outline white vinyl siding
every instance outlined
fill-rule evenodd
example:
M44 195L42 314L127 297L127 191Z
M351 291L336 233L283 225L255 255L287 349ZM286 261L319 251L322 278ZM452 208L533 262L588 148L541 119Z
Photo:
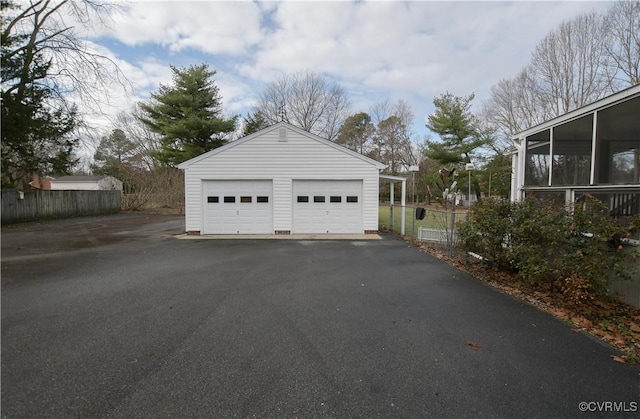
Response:
M96 182L59 182L51 181L51 190L100 190L101 186Z
M108 176L98 180L79 180L75 181L63 180L51 180L50 187L51 190L122 190L122 182L117 179L110 176Z
M362 229L376 231L378 226L378 173L382 165L369 159L357 156L351 152L284 124L287 130L286 141L280 140L279 130L281 123L248 137L238 140L237 144L232 143L180 165L185 171L185 226L187 231L202 231L202 182L208 180L270 180L273 185L273 231L292 231L292 188L294 179L319 180L358 180L362 182L362 200L363 210Z

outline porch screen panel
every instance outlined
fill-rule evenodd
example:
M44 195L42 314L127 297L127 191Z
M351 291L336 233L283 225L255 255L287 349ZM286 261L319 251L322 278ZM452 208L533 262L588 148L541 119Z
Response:
M640 125L637 121L640 117L640 98L634 98L598 112L597 139L596 178L597 184L640 184Z
M576 120L565 123L554 128L553 137L552 185L588 185L590 181L592 145L593 113Z
M525 180L525 185L530 186L548 186L548 182L550 165L550 131L548 130L534 134L526 139L527 148L526 153Z

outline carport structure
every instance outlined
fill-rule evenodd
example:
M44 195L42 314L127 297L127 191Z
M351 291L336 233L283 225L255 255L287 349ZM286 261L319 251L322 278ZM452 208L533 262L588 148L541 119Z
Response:
M390 186L390 224L393 229L394 222L395 193L395 184L399 182L401 183L401 199L400 203L401 211L401 224L400 231L403 236L405 231L406 217L406 178L400 177L399 176L385 175L381 174L379 177L381 181L388 181Z

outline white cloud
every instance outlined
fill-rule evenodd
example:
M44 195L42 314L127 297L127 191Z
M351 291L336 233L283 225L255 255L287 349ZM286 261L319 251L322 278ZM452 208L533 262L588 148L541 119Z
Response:
M514 76L527 61L534 46L545 34L559 23L585 9L584 4L523 2L512 3L492 2L383 2L361 3L329 2L313 3L288 2L279 4L273 18L276 27L260 44L254 61L244 63L240 69L246 76L264 81L272 79L275 74L307 68L319 72L326 72L346 81L385 91L415 91L431 96L447 90L472 91L485 90L501 78Z
M310 2L287 1L283 2L158 1L152 2L134 1L126 6L123 14L114 17L113 30L94 34L105 46L111 38L129 47L113 46L112 54L122 61L121 66L136 88L136 100L144 99L162 83L171 83L169 64L184 64L205 62L218 71L216 78L225 107L231 113L246 113L254 103L262 85L281 74L306 69L330 75L348 89L354 98L354 111L367 110L375 101L404 99L410 103L416 116L416 127L423 129L424 116L432 111L432 98L447 91L457 95L476 93L476 107L487 97L490 87L501 79L514 77L527 62L536 44L562 21L593 9L604 10L611 5L606 2L394 2L344 2L340 1ZM152 48L154 54L137 58L130 54L143 54Z
M176 53L187 49L193 49L210 54L221 54L242 55L252 46L259 42L263 36L261 25L261 11L258 4L251 2L222 2L212 1L208 2L186 1L137 1L124 6L123 12L115 16L111 31L104 31L101 35L114 37L124 44L131 46L138 46L146 44L159 44Z
M231 115L236 115L245 113L255 104L256 98L254 89L246 82L238 78L236 74L222 71L218 71L214 78L224 105L225 111Z

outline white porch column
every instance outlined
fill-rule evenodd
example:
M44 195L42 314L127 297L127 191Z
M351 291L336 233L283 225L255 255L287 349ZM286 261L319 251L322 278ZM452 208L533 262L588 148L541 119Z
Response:
M393 206L394 204L394 182L392 181L390 181L390 205Z
M520 155L522 152L521 148L517 144L516 147L517 151L512 154L511 169L512 169L511 176L511 184L510 199L512 202L521 200L519 196L518 197L519 184L518 184L520 168Z
M394 189L395 183L391 179L390 184L390 228L392 232L394 228L394 198L395 200L394 193Z
M597 131L598 113L597 109L593 114L592 138L591 163L590 180L590 184L593 185L595 184L596 159L597 141Z
M401 191L401 211L402 209L401 218L401 235L405 235L405 229L406 207L406 180L404 179L402 180Z
M385 175L381 174L379 179L390 182L390 191L389 195L390 199L390 225L392 230L396 232L394 220L395 216L394 212L395 204L395 182L402 182L401 189L401 204L400 206L402 211L401 218L401 224L400 229L403 236L406 223L406 216L405 212L406 208L406 180L408 179L402 177L389 175Z

